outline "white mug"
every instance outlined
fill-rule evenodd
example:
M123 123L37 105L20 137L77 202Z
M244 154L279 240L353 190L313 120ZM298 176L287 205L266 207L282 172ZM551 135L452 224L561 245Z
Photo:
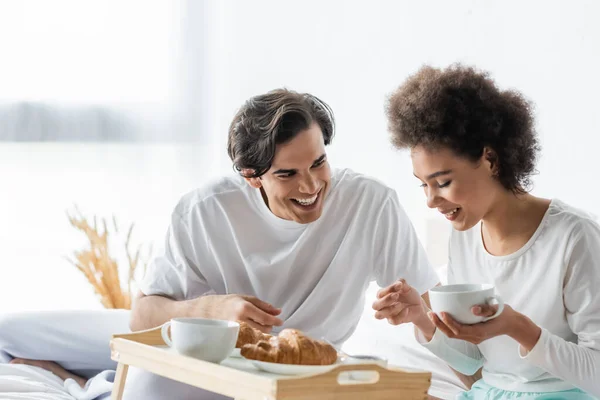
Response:
M161 329L161 334L164 341L168 346L174 348L178 353L206 361L215 363L219 363L226 359L232 352L237 341L239 330L239 323L230 321L198 318L174 318L163 325ZM168 330L170 326L171 333L169 338Z
M497 317L502 313L504 307L504 303L501 297L495 294L495 289L493 285L489 284L452 284L454 285L437 286L429 290L429 297L432 311L439 315L440 312L445 312L458 322L465 324L474 324L487 321ZM492 305L496 303L499 306L495 314L489 317L485 317L474 315L470 308L479 305Z

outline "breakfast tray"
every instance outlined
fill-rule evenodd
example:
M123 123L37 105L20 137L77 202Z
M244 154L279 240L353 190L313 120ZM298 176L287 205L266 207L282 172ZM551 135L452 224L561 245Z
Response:
M384 368L375 364L365 364L339 365L324 373L298 376L277 375L257 370L247 359L230 357L220 364L216 364L181 355L167 347L162 338L159 327L153 329L132 333L114 335L111 341L111 357L118 365L112 395L112 400L121 400L129 366L140 368L161 376L240 400L262 400L299 399L330 400L337 399L354 400L411 399L426 399L431 380L431 372L411 371L395 368ZM348 371L376 371L380 377L371 381L357 381L352 379Z

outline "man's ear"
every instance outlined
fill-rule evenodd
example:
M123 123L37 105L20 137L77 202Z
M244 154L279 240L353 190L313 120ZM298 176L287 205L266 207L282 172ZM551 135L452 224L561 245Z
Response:
M254 171L251 169L241 169L241 174L251 187L258 189L262 187L262 183L260 177L251 177Z
M499 169L499 165L497 153L492 149L488 147L484 147L483 151L482 160L489 170L492 176L498 176Z
M258 189L259 189L262 187L262 183L260 178L245 178L245 179L251 187Z

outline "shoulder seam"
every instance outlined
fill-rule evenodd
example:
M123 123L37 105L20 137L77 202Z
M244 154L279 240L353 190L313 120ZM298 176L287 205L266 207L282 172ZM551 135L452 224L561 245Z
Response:
M224 191L210 194L205 196L199 200L195 201L194 203L187 206L186 209L180 212L176 206L175 213L182 219L190 214L195 207L199 206L208 200L212 198L230 193L236 191L236 189L231 189Z

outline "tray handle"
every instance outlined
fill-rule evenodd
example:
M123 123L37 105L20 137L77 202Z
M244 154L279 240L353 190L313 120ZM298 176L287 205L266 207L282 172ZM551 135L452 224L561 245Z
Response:
M377 384L379 386L396 386L401 381L406 380L409 376L411 380L418 377L422 380L430 382L431 377L431 373L425 371L421 372L411 372L400 369L389 369L374 363L366 363L362 364L350 364L340 365L317 377L332 384L336 384L340 386L359 386L363 387ZM344 377L347 379L339 379Z

